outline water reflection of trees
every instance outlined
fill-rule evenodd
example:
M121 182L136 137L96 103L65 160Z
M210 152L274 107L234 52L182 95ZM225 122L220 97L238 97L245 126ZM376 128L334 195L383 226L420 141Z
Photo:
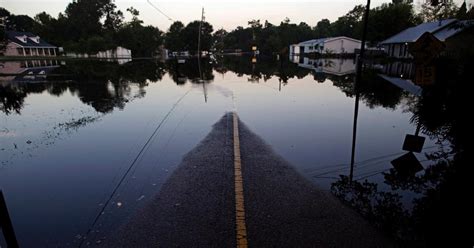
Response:
M239 57L228 56L220 58L218 63L223 66L219 68L224 71L231 71L237 74L237 76L242 77L245 75L250 76L248 81L257 82L260 80L266 81L275 76L277 77L279 81L285 84L292 78L296 78L300 79L305 77L310 74L310 71L305 69L300 68L295 64L287 60L275 60L270 58L258 57L256 62L254 64L251 57Z
M83 102L91 106L97 111L103 113L107 113L112 111L116 108L123 109L126 103L133 99L144 97L146 93L145 88L149 82L155 82L161 80L165 72L164 65L160 62L148 60L140 60L122 65L113 62L95 61L68 61L67 65L58 68L49 75L47 82L43 82L11 84L0 86L0 95L2 103L1 110L7 114L14 112L19 113L22 109L24 100L28 94L47 92L52 95L56 96L60 96L68 91L75 95ZM132 85L138 86L138 93L132 96Z
M470 156L465 151L468 140L467 136L469 123L468 114L463 112L468 102L467 94L471 76L469 71L464 68L473 68L473 62L465 62L441 60L436 67L444 70L438 70L437 79L434 85L424 88L423 94L410 109L413 114L412 122L417 125L421 124L422 132L441 143L449 142L451 148L447 150L442 148L434 153L426 154L430 163L423 172L407 177L401 177L394 168L384 174L385 183L391 191L382 190L381 186L367 181L356 181L350 182L348 176L341 176L339 180L333 183L331 189L334 194L344 202L354 208L373 222L396 238L401 247L471 247L474 241L472 233L473 211L474 207L469 198L473 193L472 169ZM408 195L413 196L411 211L402 204L402 198Z
M360 94L360 98L368 107L373 108L380 106L386 108L394 109L399 104L403 97L405 97L409 94L394 85L387 82L378 76L378 72L374 70L365 70L358 88ZM354 84L354 75L346 76L333 76L329 75L328 77L333 83L337 87L349 97L355 97Z
M0 99L1 103L0 108L1 111L8 115L14 112L19 114L21 109L23 108L24 100L24 99L27 95L27 93L22 90L22 89L14 87L8 86L1 86L0 84Z
M208 58L203 58L199 61L196 57L195 59L187 59L184 63L180 63L176 60L171 60L166 63L166 69L172 79L176 84L180 85L184 84L189 81L193 83L197 83L201 82L201 79L208 82L213 80L214 78L212 61Z
M2 86L0 93L2 97L2 111L6 113L18 112L22 107L23 99L30 93L40 93L45 91L58 97L68 90L79 97L82 102L91 106L98 111L104 113L111 112L114 108L123 109L128 101L135 98L142 97L146 94L145 88L149 82L160 81L166 72L176 84L181 85L187 82L195 83L210 82L214 81L214 73L225 73L230 71L241 77L247 77L248 81L256 83L262 81L266 81L272 78L277 78L284 86L293 78L300 79L311 75L316 82L324 82L328 79L337 87L349 97L354 97L353 85L354 79L354 74L342 75L333 75L302 68L286 59L277 60L264 57L258 57L256 62L252 62L252 57L244 56L223 56L212 59L204 58L199 61L195 59L187 59L184 64L172 59L164 63L153 60L138 60L122 65L113 62L97 61L67 61L66 65L56 69L48 77L48 83L18 84L15 89L8 86ZM372 108L379 106L394 109L406 95L402 90L378 77L375 71L369 71L365 75L359 88L362 100L368 106ZM132 95L133 85L138 87L138 94Z

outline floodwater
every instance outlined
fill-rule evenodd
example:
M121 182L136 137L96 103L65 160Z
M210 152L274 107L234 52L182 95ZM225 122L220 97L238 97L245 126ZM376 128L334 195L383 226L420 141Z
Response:
M184 155L199 143L226 112L235 111L243 122L314 184L333 193L343 201L403 242L418 244L429 236L406 231L418 228L393 222L399 218L413 219L421 203L427 204L427 191L437 188L456 161L456 154L463 152L462 125L453 113L462 104L452 100L462 91L445 90L447 84L414 85L415 69L411 64L373 64L367 67L358 90L354 89L355 62L351 60L294 58L290 61L243 57L223 57L199 61L189 59L183 64L147 60L111 62L101 61L55 61L1 62L0 96L0 187L4 192L18 240L23 247L77 247L87 231L92 230L92 245L98 244L157 193ZM425 138L420 151L405 164L415 168L418 162L424 169L404 176L402 171L395 171L391 161L407 153L402 147L407 134ZM356 133L355 151L354 188L348 187L354 129ZM95 225L90 227L109 197L113 197ZM359 103L355 130L354 122L356 99ZM454 67L453 72L464 74Z

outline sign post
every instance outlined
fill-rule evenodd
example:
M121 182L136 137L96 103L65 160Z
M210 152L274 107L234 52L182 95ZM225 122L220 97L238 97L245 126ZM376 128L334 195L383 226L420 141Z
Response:
M16 238L11 220L8 211L5 199L4 198L3 193L0 189L0 230L1 228L8 248L18 248L19 246Z

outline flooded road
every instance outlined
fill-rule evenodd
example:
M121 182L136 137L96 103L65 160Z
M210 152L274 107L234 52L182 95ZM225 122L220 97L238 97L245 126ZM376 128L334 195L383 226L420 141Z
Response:
M0 78L0 185L5 195L18 240L23 247L77 247L111 195L116 190L92 231L98 238L91 241L90 245L98 245L137 211L151 201L180 163L184 156L209 134L213 125L227 112L236 111L241 121L286 160L305 178L321 189L332 193L366 216L368 207L366 199L379 199L377 190L399 194L400 198L389 198L397 209L412 209L424 188L413 189L416 185L395 187L387 181L387 175L393 167L391 161L407 153L402 149L406 134L414 134L421 128L419 135L425 138L421 152L414 153L417 159L426 170L439 160L452 162L455 153L451 152L458 142L441 124L435 127L429 118L429 111L438 111L430 99L423 103L418 95L378 76L379 73L391 74L389 66L375 72L367 70L364 78L368 83L361 86L354 173L353 179L361 183L366 180L379 186L365 198L348 199L347 177L350 170L354 115L355 95L353 88L355 62L351 60L330 60L314 61L297 59L297 63L264 60L253 63L249 57L206 60L201 63L202 71L197 70L197 62L189 59L185 64L167 63L145 60L133 61L120 65L115 62L85 61L66 61L62 63L49 63L41 74L42 63L37 66L40 70L18 76L10 72ZM434 178L429 187L437 187ZM369 216L376 224L379 219ZM16 68L15 64L5 68Z

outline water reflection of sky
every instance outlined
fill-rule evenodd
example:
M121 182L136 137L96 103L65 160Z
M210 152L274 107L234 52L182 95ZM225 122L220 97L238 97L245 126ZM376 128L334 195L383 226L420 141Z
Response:
M222 74L214 73L214 80L208 84L192 84L176 85L171 74L165 74L161 81L149 82L145 86L131 82L127 82L128 97L122 107L114 107L112 111L104 112L97 111L94 104L101 101L100 94L84 102L84 93L67 90L60 94L51 94L47 91L29 92L25 98L20 114L0 112L0 150L2 163L0 167L0 184L6 195L19 240L26 246L42 244L66 246L76 244L101 207L105 200L147 139L180 98L185 96L165 121L147 149L123 184L99 223L99 229L103 231L113 229L148 199L154 195L179 163L183 155L194 147L211 129L213 124L226 112L236 109L242 121L274 148L282 156L293 164L295 168L318 186L327 189L339 174L348 174L351 150L354 98L345 92L344 87L351 88L350 82L334 82L329 77L319 84L310 73L301 78L293 77L282 85L277 75L256 83L249 82L246 76L240 77L234 72L228 71ZM391 168L390 161L402 154L402 145L406 134L414 134L416 127L409 121L413 114L409 110L410 94L402 94L401 101L393 107L384 107L366 103L362 100L360 109L356 160L361 165L355 169L355 178L361 178ZM434 141L428 139L425 144L426 152L435 146ZM379 173L369 179L380 183L384 179ZM204 87L207 95L205 103Z

